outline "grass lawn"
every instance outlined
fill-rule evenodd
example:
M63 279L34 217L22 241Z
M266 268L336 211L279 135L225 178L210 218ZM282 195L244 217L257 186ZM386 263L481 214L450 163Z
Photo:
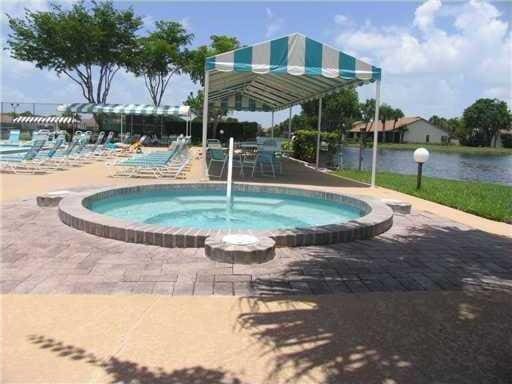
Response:
M406 143L402 144L390 143L379 143L377 148L401 150L414 150L420 147L424 147L431 151L438 152L456 153L478 155L512 155L512 148L503 148L481 147L472 147L456 145L424 144L420 144ZM352 147L359 147L359 143L346 144ZM372 148L372 143L368 143L368 147Z
M418 191L416 187L416 175L406 175L384 172L378 172L376 179L377 185L438 203L493 220L508 222L512 222L512 187L498 184L450 180L427 177L422 177L422 188ZM370 171L344 170L335 172L336 175L368 183L370 179Z

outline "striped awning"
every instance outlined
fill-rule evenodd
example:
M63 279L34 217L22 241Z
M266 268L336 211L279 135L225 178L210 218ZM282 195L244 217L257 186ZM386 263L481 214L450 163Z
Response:
M95 113L118 114L155 115L163 115L188 116L189 112L189 106L162 106L156 107L152 105L134 104L103 104L81 103L74 103L72 104L65 104L57 106L57 111L62 112L85 113Z
M79 121L71 117L59 117L53 116L49 117L35 116L20 116L13 119L13 123L41 124L52 124L56 123L61 124L67 124L78 123Z
M213 103L230 103L233 97L242 97L253 100L252 105L265 106L272 110L278 110L335 92L344 87L361 85L381 79L380 69L327 45L317 42L297 32L288 36L242 48L207 58L206 67L209 72L209 101ZM242 110L243 103L235 103Z
M241 94L237 94L231 95L213 101L209 104L211 105L229 110L246 111L271 111L272 107L268 104L259 101Z

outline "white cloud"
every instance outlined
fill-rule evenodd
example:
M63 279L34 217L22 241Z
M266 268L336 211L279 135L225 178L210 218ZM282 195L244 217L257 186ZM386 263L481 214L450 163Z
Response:
M415 14L414 23L421 31L426 31L433 26L434 20L436 14L439 10L441 8L442 4L440 0L428 0L416 9Z
M336 24L343 25L345 25L348 21L349 23L349 18L346 16L342 14L337 14L334 19Z
M268 38L272 37L283 28L284 22L284 18L279 17L273 13L271 9L267 7L266 10L266 24L265 29L266 27L265 37Z
M38 11L48 11L50 6L51 0L2 0L0 3L0 16L1 24L7 24L8 20L6 14L7 14L13 17L21 17L25 14L25 10ZM78 0L59 0L58 4L65 7L69 7L72 4Z
M355 25L339 27L334 43L347 52L361 58L369 58L370 63L383 67L383 84L387 90L387 102L405 105L407 110L426 111L436 108L446 109L451 116L458 114L477 98L487 95L495 95L510 101L510 97L505 90L512 88L511 47L512 41L509 24L496 7L489 3L473 0L457 7L458 12L443 11L444 5L438 0L430 0L417 7L414 17L413 27L408 28L389 25L377 27L368 22L359 27ZM436 22L438 17L445 17L443 21L451 23L451 28L440 28ZM339 18L335 17L334 22L339 26ZM414 85L405 85L404 80Z
M6 73L8 74L7 77L14 79L26 78L32 75L36 70L35 65L29 62L19 61L10 57L10 53L6 50L2 50L0 57L0 69L1 67L2 78L6 77Z
M153 31L155 27L155 19L151 15L147 15L142 18L143 26L143 28L147 31Z
M190 30L192 29L191 18L189 17L185 17L181 19L180 22L182 25L186 30Z

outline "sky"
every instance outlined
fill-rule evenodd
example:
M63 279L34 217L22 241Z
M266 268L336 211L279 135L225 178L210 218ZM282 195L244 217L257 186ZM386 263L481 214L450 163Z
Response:
M429 0L424 2L335 2L248 2L123 1L114 3L119 8L133 7L136 13L144 17L144 31L150 30L155 21L162 19L180 21L195 35L192 47L208 43L210 35L224 34L238 37L242 44L247 45L297 32L335 47L360 59L382 68L382 101L403 110L406 116L420 116L428 118L434 114L447 117L460 116L465 108L480 97L499 98L512 106L512 2L490 2L473 0L466 2ZM9 57L8 51L1 52L1 100L21 102L84 102L78 86L65 77L58 78L55 73L37 69L30 63L17 61ZM150 103L143 80L120 70L114 80L109 98L111 103ZM24 7L34 10L48 10L47 0L1 0L0 38L3 46L9 32L5 13L15 16L22 16ZM198 88L185 74L172 79L163 101L165 105L180 105L187 95ZM234 114L237 118L258 121L265 127L270 125L270 113L243 113ZM361 101L374 96L375 86L371 84L358 88ZM287 119L288 111L276 112L276 122ZM64 0L62 6L69 6L74 0ZM295 106L294 113L300 112L300 108Z

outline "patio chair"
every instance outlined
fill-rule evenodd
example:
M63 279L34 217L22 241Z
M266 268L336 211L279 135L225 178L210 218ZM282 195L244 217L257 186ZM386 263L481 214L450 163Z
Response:
M50 133L50 131L46 129L41 129L37 131L32 135L32 142L43 140L45 141L45 143L48 141Z
M190 159L184 139L180 137L177 142L173 143L168 151L160 151L136 155L129 159L114 163L108 164L118 168L110 175L112 176L145 177L154 177L158 178L165 177L171 177L176 178L188 164Z
M104 131L100 131L98 135L96 140L95 143L90 146L86 146L84 149L83 157L84 156L94 156L98 148L101 144L105 135L105 133Z
M130 155L136 152L139 153L142 151L142 147L147 137L146 135L143 135L132 144L130 145L126 145L126 144L122 146L120 151L116 153L121 156L125 156ZM133 137L137 137L137 134L136 136Z
M54 170L59 169L63 169L58 163L53 161L54 157L58 152L61 147L65 142L65 138L62 134L62 136L57 137L53 143L52 148L48 150L38 152L37 156L32 160L30 164L38 169L49 169Z
M71 161L69 157L73 154L77 147L79 143L80 137L75 135L72 140L64 150L60 150L55 152L51 157L50 161L60 166L64 165L67 162Z
M221 144L220 140L216 139L208 139L207 142L207 148L213 148L215 149L222 148L222 144Z
M221 170L219 175L212 174L211 176L218 177L222 177L225 169L228 163L228 153L224 149L214 148L208 148L209 155L208 172L210 176L210 171L211 166L215 163L221 163L222 165ZM244 177L243 163L242 156L238 154L233 154L233 160L232 164L233 168L240 168L240 176Z
M213 164L218 163L222 164L221 170L219 175L213 175L215 174L211 175L217 177L222 177L228 158L226 153L223 149L219 148L210 147L206 150L208 151L209 159L210 159L208 165L208 173L210 176L210 168L211 168Z
M36 157L47 141L43 139L33 141L31 148L23 154L0 156L0 168L6 170L11 171L14 173L18 173L18 171L31 171L35 172L38 167L38 163L33 161Z
M20 130L18 129L13 129L9 131L9 137L7 143L10 145L20 145Z
M36 159L40 159L44 160L52 158L58 151L63 144L64 144L65 140L64 136L58 136L53 143L52 148L49 148L51 149L45 151L41 151L37 154Z
M270 169L272 173L272 177L276 178L276 159L275 155L273 151L259 150L253 159L248 158L244 159L244 166L252 166L252 171L251 176L254 177L256 168L259 166L261 176L271 176L265 173L265 169L266 167Z

